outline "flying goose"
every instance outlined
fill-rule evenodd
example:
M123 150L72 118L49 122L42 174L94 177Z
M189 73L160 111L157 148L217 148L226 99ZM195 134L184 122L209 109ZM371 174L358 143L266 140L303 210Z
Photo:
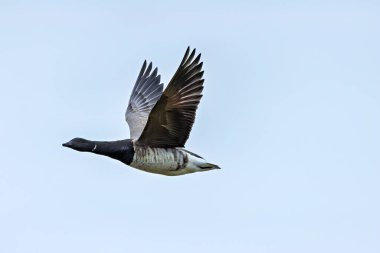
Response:
M144 62L131 94L125 117L130 129L130 139L111 141L92 141L80 138L75 138L61 145L82 152L89 152L110 157L130 166L148 172L171 176L183 175L190 173L206 171L221 168L217 165L209 163L200 156L185 149L184 146L188 138L195 119L196 111L202 95L204 81L202 67L203 62L200 62L201 54L195 57L196 49L192 50L188 47L179 67L164 91L156 67L152 72L152 63Z

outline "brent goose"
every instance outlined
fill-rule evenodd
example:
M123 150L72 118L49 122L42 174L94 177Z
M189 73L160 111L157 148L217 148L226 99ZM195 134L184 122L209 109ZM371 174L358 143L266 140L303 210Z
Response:
M201 98L204 83L201 58L201 53L195 58L195 48L190 54L190 48L188 47L181 64L163 93L163 85L160 81L160 75L157 75L157 67L152 72L152 63L144 62L132 92L125 116L130 129L130 139L106 142L102 141L92 141L80 138L75 138L62 145L83 152L89 152L110 157L130 166L148 172L173 176L221 168L217 165L209 163L200 156L184 149L184 145L188 138L195 119L196 111Z

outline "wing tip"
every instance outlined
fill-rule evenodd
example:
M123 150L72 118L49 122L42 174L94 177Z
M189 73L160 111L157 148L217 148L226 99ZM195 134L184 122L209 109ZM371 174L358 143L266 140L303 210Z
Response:
M188 46L184 56L180 65L180 66L184 66L191 65L193 63L198 63L200 61L201 57L201 53L200 53L194 58L195 54L196 56L196 48L191 49L190 46ZM191 51L191 54L190 52Z

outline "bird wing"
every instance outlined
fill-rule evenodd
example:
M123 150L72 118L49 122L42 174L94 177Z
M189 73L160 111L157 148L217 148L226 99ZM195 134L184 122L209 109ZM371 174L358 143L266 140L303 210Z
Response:
M155 147L183 147L188 138L195 119L196 111L202 95L204 79L202 79L203 74L202 67L200 60L201 54L194 58L195 54L195 49L190 53L190 48L188 48L179 67L160 98L153 108L150 114L146 125L140 137L137 141L137 144Z
M149 63L148 68L145 60L141 69L131 94L127 110L125 114L125 118L129 126L131 139L138 139L140 136L147 122L150 113L152 109L156 103L159 99L163 91L163 84L160 84L160 75L157 75L157 67L151 73L152 67L152 63Z

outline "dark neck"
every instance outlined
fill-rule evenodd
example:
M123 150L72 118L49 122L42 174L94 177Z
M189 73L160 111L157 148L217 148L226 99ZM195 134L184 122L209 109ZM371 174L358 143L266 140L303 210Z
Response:
M133 142L129 139L125 140L123 140L107 142L101 141L91 141L94 145L93 149L90 152L101 155L107 156L120 161L128 165L132 162L134 153Z
M81 152L90 152L101 155L107 156L120 161L128 165L133 161L134 152L134 148L132 140L128 139L116 141L107 142L103 141L92 141L81 138L75 138L70 141L61 145Z

